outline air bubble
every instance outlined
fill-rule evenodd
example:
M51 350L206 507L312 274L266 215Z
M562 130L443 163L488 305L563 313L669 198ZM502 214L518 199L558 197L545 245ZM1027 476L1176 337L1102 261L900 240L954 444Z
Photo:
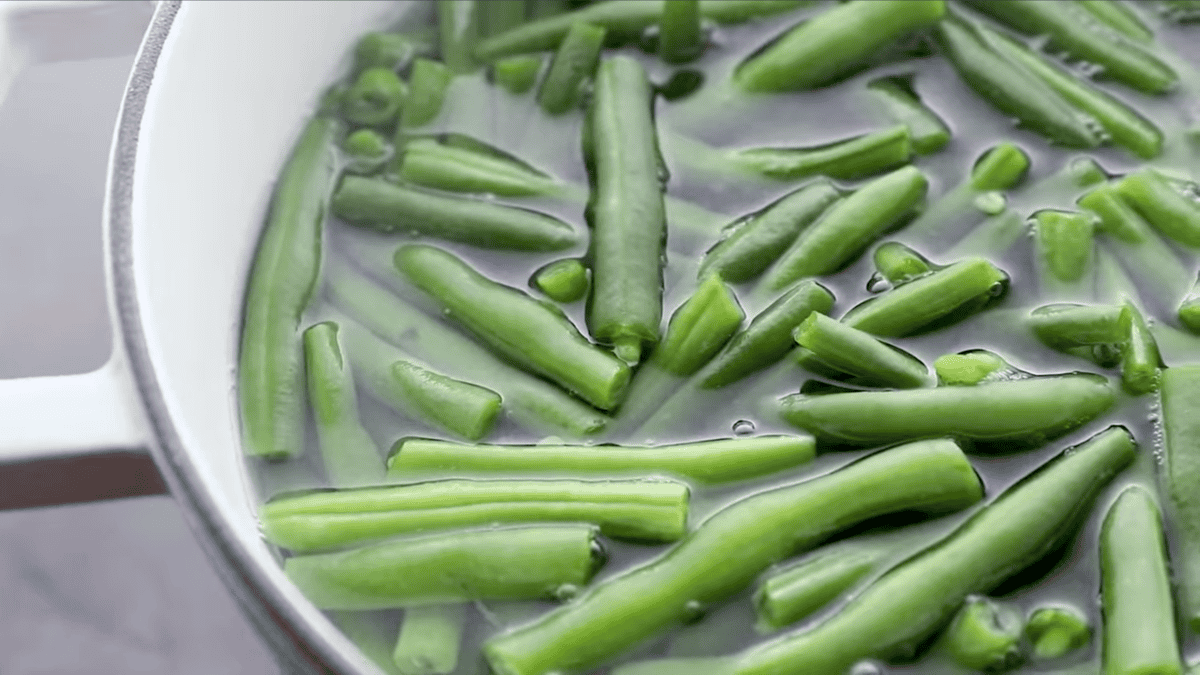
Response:
M559 586L554 592L554 597L559 601L564 602L572 600L578 596L581 590L579 585L567 583Z
M988 191L977 196L974 201L974 206L980 211L989 215L997 215L1004 211L1008 202L1002 192L996 191Z
M866 286L866 290L871 293L879 293L890 289L892 284L880 273L877 272L869 279Z
M849 670L849 675L883 675L885 671L882 665L876 662L863 660L857 663Z
M755 425L751 420L742 419L735 422L732 426L733 433L738 436L746 436L754 433L756 429Z

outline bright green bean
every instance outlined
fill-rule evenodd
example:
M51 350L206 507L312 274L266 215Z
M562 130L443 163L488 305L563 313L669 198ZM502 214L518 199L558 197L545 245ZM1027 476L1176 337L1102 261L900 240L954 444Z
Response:
M458 655L466 621L466 605L459 603L452 604L411 607L405 610L393 656L393 662L401 675L448 675L456 670Z
M478 13L478 5L485 4L474 0L437 0L436 4L439 28L439 49L442 61L453 73L470 73L475 67L473 53L474 47L479 39L481 30Z
M342 100L342 115L349 122L357 125L383 127L388 126L395 120L408 96L408 87L394 71L388 68L377 67L364 70L346 92Z
M1164 460L1163 482L1170 501L1169 516L1174 526L1177 556L1172 565L1178 588L1180 613L1192 631L1200 631L1200 498L1196 486L1200 484L1200 416L1197 404L1200 399L1200 367L1189 365L1168 368L1163 371L1161 386L1162 423Z
M1166 236L1188 246L1200 246L1200 206L1192 199L1184 195L1169 183L1163 175L1151 168L1144 168L1128 175L1117 184L1117 192L1135 208L1153 227Z
M967 597L963 606L947 628L944 639L946 647L954 661L965 668L975 671L993 672L1009 670L1018 665L1022 659L1020 644L1024 622L1023 618L1014 608L982 596L975 595Z
M493 155L445 144L432 139L423 138L410 141L405 146L399 172L400 177L412 184L453 192L486 193L505 196L559 195L565 190L564 184L528 166Z
M979 209L976 203L983 195L1010 189L1019 184L1027 174L1030 166L1030 159L1024 151L1013 144L1004 142L992 146L978 157L973 165L970 177L941 196L930 205L906 227L905 234L932 248L945 249L944 243L950 234L950 229L960 224L966 218L977 218Z
M1189 293L1184 298L1180 304L1177 313L1177 317L1182 325L1187 329L1194 333L1200 333L1200 276L1198 276Z
M677 376L690 376L711 360L725 345L739 328L745 315L732 291L717 274L707 276L700 284L695 292L672 316L663 340L652 355L652 360L656 365Z
M1144 43L1150 42L1155 37L1151 30L1138 16L1134 11L1130 9L1120 0L1074 0L1082 7L1104 24L1128 38Z
M1131 318L1128 340L1123 349L1121 367L1123 388L1128 394L1136 396L1152 392L1159 388L1161 359L1157 345L1141 313L1128 299L1125 304Z
M704 47L704 37L701 24L700 0L664 0L659 31L659 55L664 61L675 64L684 63L698 56Z
M1000 356L987 350L969 350L964 352L943 355L935 360L934 367L940 384L944 386L971 386L995 380L1011 370L1011 366Z
M1070 303L1057 303L1039 307L1033 310L1028 317L1028 324L1038 339L1051 348L1063 351L1078 347L1088 347L1096 345L1121 345L1128 341L1133 318L1131 307L1118 305L1086 305Z
M440 113L446 92L455 74L441 62L418 57L414 62L409 77L409 93L401 114L401 128L398 133L402 133L406 129L423 126L433 121Z
M1018 185L1027 175L1030 165L1030 159L1027 153L1019 147L1007 142L1001 142L991 147L980 156L972 167L969 184L973 189L981 191L1006 190Z
M355 64L354 73L360 73L369 68L381 67L396 71L401 71L409 66L415 57L432 55L432 35L424 35L416 33L372 32L364 35L356 44L354 55Z
M860 378L864 381L881 386L899 388L915 388L931 385L931 378L927 367L916 358L862 331L839 322L815 311L796 329L795 339L798 344L812 351L819 360L838 370Z
M492 66L493 77L496 83L513 94L522 94L530 90L536 82L544 60L541 56L513 56L496 61Z
M867 90L876 97L894 122L905 125L908 129L913 151L919 154L931 154L943 148L951 139L951 131L936 113L923 104L912 88L912 77L893 76L875 80L868 84Z
M342 146L348 157L346 170L351 173L370 174L376 172L388 162L394 154L394 149L388 141L376 130L363 128L355 131L347 136Z
M567 303L574 302L581 299L586 295L589 285L588 270L580 260L572 258L555 261L541 268L536 272L531 280L532 285L550 298L558 302Z
M754 173L778 180L797 180L816 175L822 175L837 179L852 180L874 175L908 163L912 155L910 131L904 124L886 129L816 147L785 148L769 147L734 151L728 155L732 164Z
M877 247L873 255L873 260L879 277L885 280L892 286L898 286L926 275L934 271L934 267L928 260L912 249L898 242L886 242Z
M583 86L595 71L606 33L604 28L582 22L573 24L556 51L538 94L538 100L543 110L552 115L564 114L579 103Z
M1059 287L1064 287L1080 281L1094 268L1095 249L1093 240L1096 220L1091 214L1069 211L1043 210L1033 214L1034 238L1043 291Z
M1091 627L1085 617L1077 609L1052 606L1038 608L1032 612L1025 626L1025 635L1031 644L1034 659L1057 659L1086 645L1091 637Z

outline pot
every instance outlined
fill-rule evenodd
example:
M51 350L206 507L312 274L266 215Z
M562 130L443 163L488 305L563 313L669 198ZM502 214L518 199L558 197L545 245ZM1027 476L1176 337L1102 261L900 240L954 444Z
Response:
M118 120L109 170L104 231L109 307L115 329L113 356L100 370L82 375L0 381L0 409L12 412L0 427L0 485L15 489L2 502L9 506L154 493L164 486L145 457L151 458L219 572L288 672L382 673L286 579L275 556L259 535L254 494L241 449L235 374L245 285L275 177L322 89L346 67L349 49L359 34L395 21L411 2L338 1L334 2L159 2L136 61ZM46 493L45 477L62 489Z

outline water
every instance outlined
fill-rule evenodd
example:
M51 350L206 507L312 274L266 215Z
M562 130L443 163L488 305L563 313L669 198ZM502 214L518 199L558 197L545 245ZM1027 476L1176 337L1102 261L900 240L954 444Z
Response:
M1008 207L1024 216L1044 208L1072 208L1081 190L1049 192L1033 187L1080 156L1049 146L1040 136L1016 128L965 87L941 58L919 57L884 65L824 91L750 97L728 89L728 73L746 55L804 13L717 30L712 39L719 46L685 68L672 68L632 47L621 50L642 60L655 83L669 83L670 97L659 97L656 114L669 177L667 193L727 216L730 224L796 188L796 184L720 177L679 161L679 134L722 148L819 145L891 124L863 91L866 81L891 74L914 74L918 95L953 128L954 140L941 152L915 160L930 178L929 204L955 188L985 149L1004 139L1022 146L1033 159L1025 186L1005 195L987 195L958 216L942 239L921 243L907 241L903 230L888 237L908 243L940 265L958 258L944 253L990 214ZM972 456L990 499L1054 455L1111 424L1125 424L1142 444L1139 459L1102 494L1088 519L1065 547L994 592L1027 613L1047 603L1076 606L1099 626L1097 539L1100 518L1119 489L1134 482L1153 488L1161 444L1156 397L1122 398L1112 413L1043 448L1013 454ZM456 77L441 115L429 126L429 131L463 133L495 146L570 184L588 184L580 144L581 114L545 117L530 94L515 96L489 85L483 75ZM1014 246L981 251L1012 276L1008 294L996 306L954 327L892 342L927 363L945 353L984 348L1000 353L1016 368L1038 375L1071 371L1106 372L1090 362L1050 351L1019 326L1020 316L1048 300L1038 285L1029 237L1018 237ZM601 442L664 442L790 432L790 428L762 412L762 402L797 390L814 377L785 362L724 389L698 394L665 432L601 436ZM653 636L617 661L659 656L724 655L760 641L747 591L714 606L693 606L693 622L665 635ZM1198 163L1184 140L1182 125L1191 124L1196 88L1155 100L1112 85L1106 89L1128 101L1161 126L1168 135L1168 150L1155 164L1187 175ZM694 486L690 520L693 527L731 501L752 492L829 472L866 453L850 451L823 454L810 464L761 479L715 488ZM554 606L552 602L476 602L457 672L483 672L477 648L488 635L527 622ZM488 277L525 289L533 272L559 258L587 255L586 245L553 254L491 252L453 243L432 242L456 253ZM664 277L664 320L691 294L700 257L718 236L680 236L669 232ZM287 464L253 464L262 498L325 484L311 428L308 453ZM401 417L360 390L360 415L382 453L404 436L440 437L439 431ZM839 272L821 280L837 297L833 317L884 290L866 254ZM411 236L378 235L336 221L329 223L327 255L353 257L370 250L387 255ZM608 560L594 584L662 554L664 547L606 541ZM401 612L387 611L335 617L354 635L393 640ZM585 204L576 199L496 199L543 211L585 228ZM888 672L943 673L954 669L936 657L906 665L864 661L853 667L854 675L876 675ZM1141 164L1118 149L1106 148L1088 153L1110 173L1119 174ZM488 442L535 443L550 440L504 419ZM772 300L745 284L735 288L748 317L755 315ZM1172 50L1190 45L1185 29L1161 27L1159 39ZM1085 301L1114 302L1113 286L1097 283L1084 289ZM1097 638L1055 667L1095 660L1099 655ZM1142 292L1151 318L1170 324L1172 309ZM561 307L585 335L583 301ZM411 289L399 289L408 300L434 314L437 310ZM1191 270L1197 266L1195 253L1172 247ZM310 310L310 320L319 319L328 308L319 299ZM932 529L943 532L963 518L948 516ZM390 646L366 649L386 661ZM580 589L563 587L559 599L571 598ZM886 520L857 527L855 532L888 525ZM806 621L812 623L836 609L836 605Z

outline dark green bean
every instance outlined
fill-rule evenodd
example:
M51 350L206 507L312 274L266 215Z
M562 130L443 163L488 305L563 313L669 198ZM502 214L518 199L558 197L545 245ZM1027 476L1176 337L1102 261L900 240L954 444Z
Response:
M1129 174L1117 184L1116 191L1126 200L1156 229L1166 236L1182 244L1193 247L1200 246L1200 205L1171 185L1163 175L1151 168L1147 167Z
M513 94L522 94L531 89L536 82L544 60L542 56L514 56L498 60L491 66L495 82Z
M931 154L943 148L951 139L951 131L934 111L925 106L913 90L912 79L899 76L894 76L873 80L866 89L877 98L892 120L908 128L912 149L918 154Z
M423 126L433 121L440 113L448 87L454 76L453 72L442 63L424 58L418 58L414 61L409 77L409 93L401 114L401 132L406 129Z
M252 456L272 458L292 457L304 452L304 388L303 355L298 332L301 314L309 303L320 270L322 234L328 200L337 172L336 144L342 133L342 125L333 119L318 117L309 122L287 161L273 195L268 216L248 284L238 372L245 452Z
M1157 345L1141 313L1128 299L1125 305L1131 317L1130 330L1127 343L1122 351L1122 384L1125 391L1131 395L1137 396L1155 391L1159 387L1161 359Z
M436 0L439 29L439 49L442 60L453 73L469 73L476 67L473 54L474 48L480 37L481 28L478 13L478 7L481 3L474 0Z
M967 597L963 606L947 628L944 637L945 647L957 664L974 671L997 672L1009 670L1018 665L1022 659L1020 642L1024 625L1023 617L1012 607L982 596L975 595Z
M912 155L911 137L907 125L898 126L817 147L783 148L772 147L747 149L733 152L729 156L733 164L757 174L780 180L797 180L815 175L822 175L837 179L852 180L874 175L908 163Z
M579 104L582 88L595 71L606 33L604 28L582 22L573 24L556 51L538 94L538 100L543 110L552 115L562 114Z
M392 660L400 675L448 675L456 670L458 655L466 621L466 605L459 603L411 607L405 610Z
M701 53L704 47L704 37L701 24L700 0L664 0L659 30L659 55L665 62L677 64L690 61Z
M932 385L929 369L918 359L862 331L839 322L815 311L795 330L795 339L798 344L811 351L822 362L838 370L875 385L898 388L914 388Z
M1130 9L1120 0L1075 0L1078 4L1107 26L1120 33L1125 37L1144 43L1150 42L1154 36L1153 32L1138 16L1134 11Z
M1091 637L1091 627L1085 617L1076 609L1056 606L1036 608L1031 614L1025 626L1025 635L1031 644L1034 658L1046 660L1059 658L1086 645Z
M750 495L717 512L668 552L632 570L594 586L575 601L524 626L485 641L484 652L493 670L514 675L530 675L588 668L636 644L664 628L680 623L689 613L690 605L713 603L749 585L759 572L787 556L808 549L849 524L897 510L956 511L979 501L983 488L959 448L950 441L933 439L880 452L820 478Z
M1175 536L1177 556L1172 565L1179 592L1178 602L1181 616L1192 631L1200 631L1200 504L1196 487L1200 482L1200 416L1197 405L1200 400L1200 366L1188 365L1164 369L1162 377L1161 393L1163 444L1163 480L1170 503L1169 515Z
M558 302L565 303L575 302L585 296L589 287L588 270L580 260L571 258L555 261L541 268L536 272L531 280L532 285L550 298Z
M363 70L343 96L341 110L343 117L352 124L366 126L389 126L395 120L408 96L408 87L392 69L380 67Z

